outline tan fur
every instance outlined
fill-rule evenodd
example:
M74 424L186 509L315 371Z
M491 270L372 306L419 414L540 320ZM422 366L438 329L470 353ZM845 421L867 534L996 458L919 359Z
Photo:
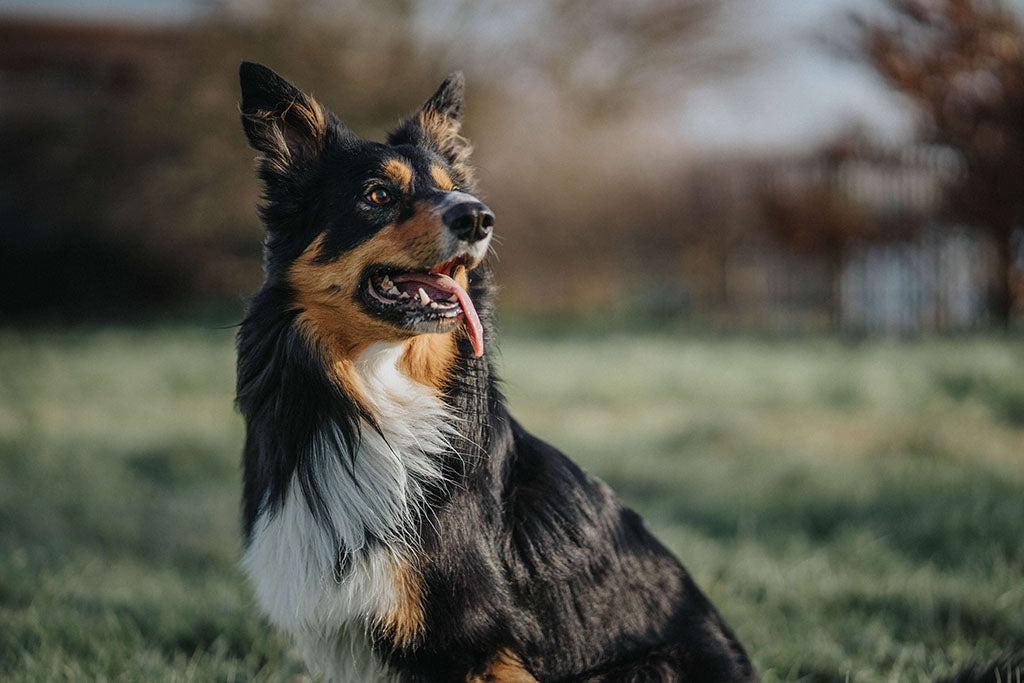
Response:
M430 169L431 176L438 188L444 191L450 191L454 189L454 182L446 169L436 164L431 164Z
M406 343L407 349L402 358L399 367L402 372L418 383L435 388L439 393L443 390L451 367L456 355L455 336L451 333L417 335Z
M419 126L439 143L445 143L457 136L461 126L460 122L456 119L445 115L432 108L425 108L418 113L418 122Z
M400 560L395 563L393 570L393 577L397 599L395 607L382 621L382 625L400 649L414 643L424 627L422 584L415 569L407 560Z
M383 167L383 171L385 175L405 189L409 188L412 182L413 176L413 169L408 163L399 159L393 158L386 161Z
M469 162L469 157L472 151L472 147L466 139L459 134L461 123L456 119L445 115L432 108L424 108L416 116L417 125L425 131L434 141L440 151L448 156L453 168L464 177L467 181L471 180L473 174Z
M299 311L297 318L298 327L315 348L319 349L335 378L353 398L365 408L361 384L352 366L359 353L375 342L389 342L409 339L409 349L403 357L402 366L410 377L429 386L440 389L444 382L444 377L455 356L454 336L451 332L414 336L366 313L355 299L365 268L376 263L387 263L411 270L420 270L443 260L440 222L426 206L419 206L413 218L399 226L389 226L330 264L317 262L325 235L318 236L294 262L289 271L289 281L296 292L295 304ZM462 286L467 286L467 276L463 270L455 276Z
M296 292L295 304L299 309L296 325L309 342L323 354L325 363L340 384L365 409L369 405L362 397L361 383L353 368L353 362L360 352L375 342L402 339L399 331L363 312L352 298L364 268L374 262L373 255L376 238L362 245L338 262L323 264L315 262L324 238L321 234L290 267L289 279Z
M401 243L400 248L413 259L417 259L419 265L410 269L422 268L437 264L444 260L444 255L440 253L441 233L444 229L440 220L427 204L420 203L415 206L415 214L402 224L398 230Z
M463 289L468 291L469 287L468 276L468 271L466 267L462 265L458 265L452 273L452 277Z
M518 656L506 650L499 651L482 675L471 677L467 683L537 683L537 679L524 668Z

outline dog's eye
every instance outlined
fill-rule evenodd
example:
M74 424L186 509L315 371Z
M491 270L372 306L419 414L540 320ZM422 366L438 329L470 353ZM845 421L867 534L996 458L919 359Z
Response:
M381 206L389 204L392 200L392 195L388 190L382 187L375 187L366 193L365 198L370 203Z

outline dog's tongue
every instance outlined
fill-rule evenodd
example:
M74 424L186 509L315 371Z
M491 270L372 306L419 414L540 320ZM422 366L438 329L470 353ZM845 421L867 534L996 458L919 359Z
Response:
M445 274L433 272L429 274L404 274L393 277L394 283L407 282L417 282L446 293L455 295L463 313L466 328L475 356L482 357L484 350L483 332L481 322L470 297L466 291L456 280Z

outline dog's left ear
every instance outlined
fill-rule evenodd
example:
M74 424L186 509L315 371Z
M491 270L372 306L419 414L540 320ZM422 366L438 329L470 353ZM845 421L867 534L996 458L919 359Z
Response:
M437 90L422 106L417 112L407 119L389 135L388 142L393 145L402 144L422 145L433 148L448 160L457 174L462 175L464 183L470 181L471 171L468 162L472 150L468 141L459 134L463 118L465 80L462 72L455 72L447 77Z

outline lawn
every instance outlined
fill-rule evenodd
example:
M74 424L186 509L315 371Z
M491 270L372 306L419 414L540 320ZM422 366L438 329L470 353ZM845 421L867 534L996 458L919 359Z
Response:
M681 558L735 628L767 681L924 681L953 670L958 664L1024 645L1024 339L979 338L849 344L822 338L787 340L685 334L667 329L635 334L593 326L574 331L519 327L507 331L499 358L512 408L524 423L612 484ZM4 680L302 680L302 668L285 643L262 622L237 567L240 419L232 407L233 365L232 332L211 325L62 332L0 331L0 677Z

